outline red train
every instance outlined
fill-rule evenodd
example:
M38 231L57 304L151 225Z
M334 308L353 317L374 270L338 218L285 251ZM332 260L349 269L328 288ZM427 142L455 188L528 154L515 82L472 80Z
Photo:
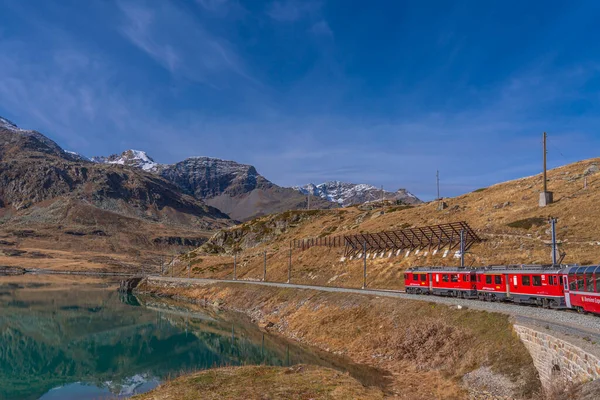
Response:
M404 274L406 292L413 294L428 294L494 301L506 301L541 306L547 308L569 308L584 312L600 313L600 266L510 265L475 268L451 267L425 267L411 268Z

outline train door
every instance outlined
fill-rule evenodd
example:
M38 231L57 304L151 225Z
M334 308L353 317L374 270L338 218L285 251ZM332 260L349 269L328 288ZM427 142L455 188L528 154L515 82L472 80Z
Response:
M506 292L507 298L509 298L511 297L510 284L510 278L508 274L506 274L504 275L505 279Z
M565 302L567 307L569 308L573 307L571 305L570 293L568 275L564 273L563 278L563 283Z
M429 289L430 293L433 293L433 275L432 273L428 273L429 283Z

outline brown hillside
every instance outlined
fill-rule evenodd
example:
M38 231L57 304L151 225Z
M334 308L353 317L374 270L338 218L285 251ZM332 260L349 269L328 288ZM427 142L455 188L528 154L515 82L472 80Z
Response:
M355 207L337 210L290 212L260 218L221 232L213 237L209 243L179 260L174 268L175 274L187 274L187 262L192 261L194 275L206 277L231 277L233 269L233 248L239 248L238 279L261 279L263 272L263 252L267 250L267 280L286 280L290 241L294 239L313 238L423 226L465 220L472 226L485 242L473 246L466 258L467 265L483 265L517 263L547 263L551 262L549 245L550 233L547 219L551 216L558 218L558 238L562 243L559 249L566 252L565 263L589 264L600 261L600 236L596 228L600 218L600 175L597 171L600 159L590 159L554 169L549 172L549 189L554 191L555 203L545 208L538 207L539 192L542 184L540 175L499 184L454 198L444 200L448 205L447 209L438 212L436 201L412 207L387 207L364 212ZM356 286L362 285L362 261L340 261L343 249L315 247L305 251L294 250L292 257L292 280L297 283L330 284ZM402 271L412 265L457 265L459 261L449 257L443 259L439 253L435 256L420 257L414 255L368 260L368 286L394 288L402 286Z
M82 268L122 269L131 267L131 263L160 263L147 258L157 254L164 254L202 244L210 235L209 231L233 225L227 215L195 198L181 193L178 187L160 177L142 170L115 165L95 164L63 151L58 145L38 132L22 130L5 124L0 126L0 265L28 267L77 269ZM144 250L143 258L139 260L140 250Z

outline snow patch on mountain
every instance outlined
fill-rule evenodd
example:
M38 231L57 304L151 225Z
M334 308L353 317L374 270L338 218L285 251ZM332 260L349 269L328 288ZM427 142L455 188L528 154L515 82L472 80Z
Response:
M124 165L139 168L146 171L154 171L161 165L157 163L143 151L130 149L125 151L121 155L115 154L107 157L101 156L96 156L91 158L91 161L98 163Z
M421 203L419 199L405 189L400 189L395 192L389 192L368 184L358 184L335 181L331 181L316 185L311 183L306 185L292 188L306 195L310 194L339 204L342 206L347 206L355 204L360 204L381 199L401 201L408 204Z
M0 118L0 127L13 131L18 132L22 132L26 131L26 130L19 128L16 124L5 118L1 117Z
M62 150L65 151L63 152L67 154L72 158L77 160L86 161L90 161L90 159L76 152L71 151L67 150Z

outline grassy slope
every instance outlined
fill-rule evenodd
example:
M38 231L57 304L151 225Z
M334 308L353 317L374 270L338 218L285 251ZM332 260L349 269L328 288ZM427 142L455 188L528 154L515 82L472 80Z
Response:
M246 313L260 325L312 346L347 356L355 362L372 365L389 372L391 381L388 389L392 393L401 393L411 399L430 398L465 398L458 382L463 375L485 365L519 383L523 395L530 395L540 388L530 356L513 331L507 316L470 310L459 310L436 304L340 293L322 293L317 291L244 286L232 284L186 287L143 283L138 290L148 293L206 300L221 307Z
M586 264L600 260L600 242L596 230L600 206L600 172L587 176L587 190L584 186L583 172L591 165L600 163L600 158L579 162L549 171L549 188L554 191L555 203L545 208L537 207L541 179L540 175L499 184L454 198L446 199L447 209L438 212L436 203L428 203L411 208L393 207L372 211L362 211L357 208L313 212L299 222L286 224L281 221L282 216L292 216L294 212L260 218L233 229L239 237L234 240L243 250L238 259L238 277L245 279L261 279L263 270L263 250L268 252L268 280L287 280L288 250L291 239L312 238L414 227L466 220L485 241L473 247L465 259L470 266L515 263L550 263L549 225L545 222L550 215L558 218L558 239L564 241L560 248L568 254L563 262ZM332 284L344 286L360 286L362 282L362 261L339 262L343 249L313 248L306 251L293 251L293 281L299 283ZM402 287L402 273L407 267L417 265L458 265L457 259L443 258L439 255L399 257L369 260L369 286L395 288ZM186 274L187 261L192 260L195 276L210 277L230 277L234 268L231 253L217 256L204 254L200 251L192 254L175 268L175 274ZM267 241L248 249L243 239L249 234L244 229L260 236L261 230Z
M202 398L207 400L218 399L318 399L383 399L383 393L375 388L366 388L354 379L337 371L318 367L301 365L288 368L280 367L253 366L213 369L186 376L165 384L150 393L133 397L139 400L159 400L166 399L189 400Z

